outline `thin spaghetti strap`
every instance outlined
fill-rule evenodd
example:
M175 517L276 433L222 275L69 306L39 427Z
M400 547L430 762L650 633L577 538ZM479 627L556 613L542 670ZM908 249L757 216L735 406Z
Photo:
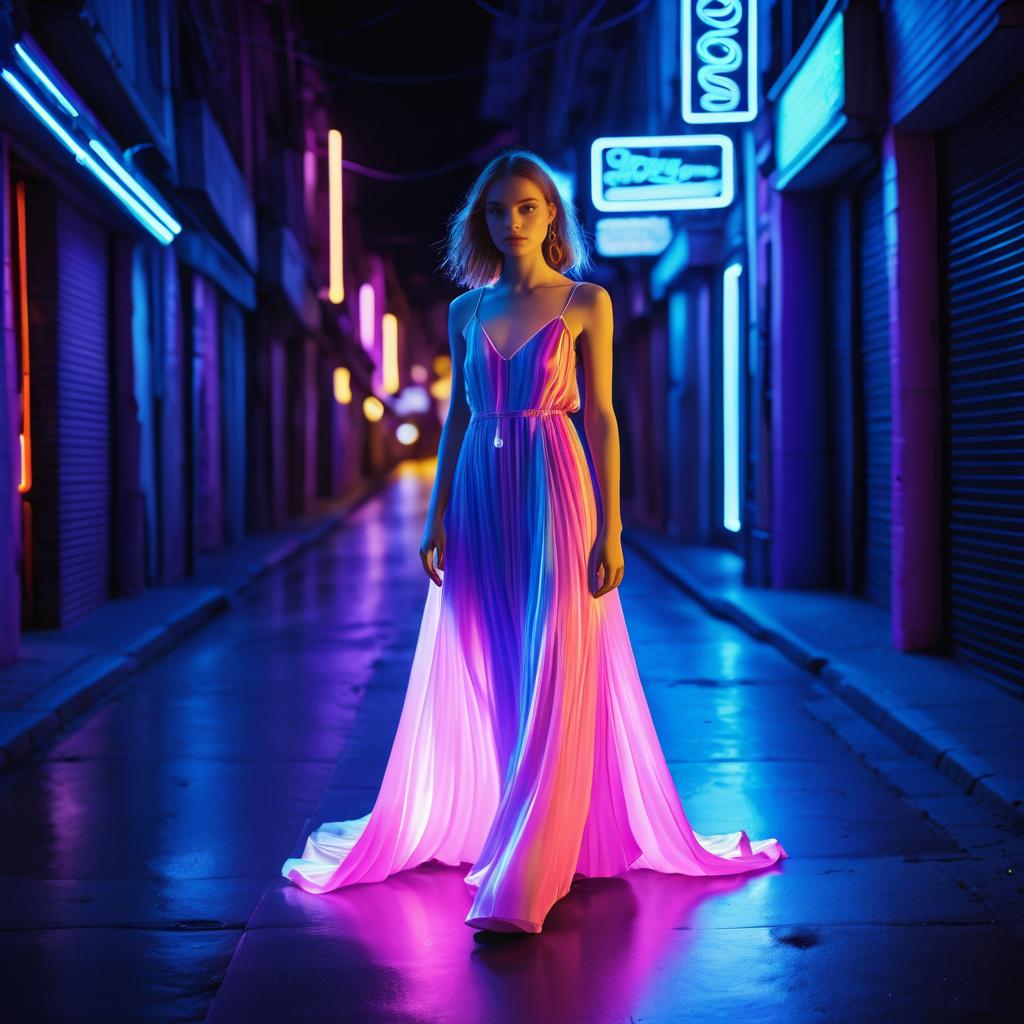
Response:
M480 307L485 286L481 286L479 290L478 298L476 306L474 313L474 317L478 318L479 308Z
M576 289L582 282L576 282L571 290L563 308L561 312L560 316L563 316L569 304Z

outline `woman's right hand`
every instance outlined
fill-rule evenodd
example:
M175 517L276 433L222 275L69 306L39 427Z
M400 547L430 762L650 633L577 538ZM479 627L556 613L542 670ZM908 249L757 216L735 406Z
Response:
M420 546L420 554L424 569L433 582L439 587L443 584L436 568L445 569L444 558L446 540L446 533L442 522L430 523L425 527ZM434 564L434 557L435 549L437 554L437 568Z

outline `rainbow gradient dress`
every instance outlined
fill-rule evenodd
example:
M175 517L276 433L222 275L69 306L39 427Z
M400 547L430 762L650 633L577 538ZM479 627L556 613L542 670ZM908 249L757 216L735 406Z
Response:
M690 827L652 722L616 588L595 599L588 588L588 559L599 529L598 490L571 413L580 410L573 345L565 316L575 285L560 314L505 357L494 346L476 312L467 327L464 380L471 417L454 471L444 522L447 542L441 588L429 582L405 700L382 783L371 812L359 819L324 824L310 833L301 858L286 859L281 873L306 892L321 894L348 884L378 881L428 861L471 866L464 879L473 894L467 925L502 931L540 932L551 906L568 893L575 876L613 876L634 867L695 876L734 874L764 868L787 856L777 839L750 840L745 831L703 836Z

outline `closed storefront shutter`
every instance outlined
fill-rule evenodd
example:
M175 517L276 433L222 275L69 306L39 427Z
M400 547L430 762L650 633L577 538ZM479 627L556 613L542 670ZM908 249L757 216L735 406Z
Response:
M891 403L889 321L889 286L887 281L881 173L875 173L860 186L857 193L857 235L858 257L857 311L859 324L857 343L860 395L863 496L863 550L861 590L871 601L885 608L890 606L891 510Z
M60 624L76 620L108 600L111 557L110 357L108 287L109 269L108 236L102 228L69 202L57 201L57 251L58 295L57 308L58 466L59 480Z
M1002 683L1024 687L1024 83L1022 79L944 135L941 146L942 220L945 248L944 319L946 462L947 629L956 655Z

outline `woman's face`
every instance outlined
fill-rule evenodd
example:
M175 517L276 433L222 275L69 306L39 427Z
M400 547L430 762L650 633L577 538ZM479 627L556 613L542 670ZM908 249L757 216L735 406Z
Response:
M485 216L492 240L499 250L510 255L521 256L541 246L547 235L549 223L554 219L555 206L544 201L540 188L531 179L515 176L495 180L489 187L485 197Z

